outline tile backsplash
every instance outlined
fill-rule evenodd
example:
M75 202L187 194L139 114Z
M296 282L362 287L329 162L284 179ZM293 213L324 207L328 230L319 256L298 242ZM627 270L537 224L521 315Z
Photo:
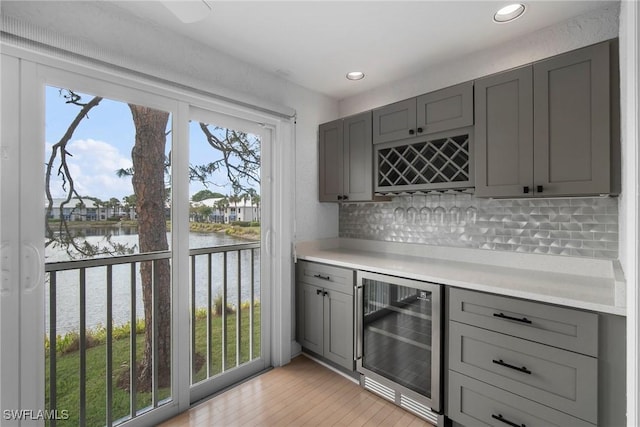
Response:
M618 198L612 197L534 199L482 199L461 193L455 194L402 196L394 197L392 202L344 204L340 206L339 221L339 237L445 246L572 256L592 258L618 259ZM440 209L436 210L438 206L444 208L445 215Z

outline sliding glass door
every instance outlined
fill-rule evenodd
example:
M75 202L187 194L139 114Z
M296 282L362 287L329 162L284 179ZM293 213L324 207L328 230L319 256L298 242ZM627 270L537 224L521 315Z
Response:
M0 288L0 400L4 426L28 424L55 426L100 425L152 425L187 408L190 403L267 368L270 364L270 282L272 255L261 243L269 238L271 215L271 183L263 178L268 170L272 135L269 127L204 108L191 107L189 102L137 89L124 80L89 77L3 55L2 68L1 227L2 282Z
M267 282L268 267L262 264L261 244L264 226L268 224L270 207L268 185L263 185L263 170L266 166L262 161L264 142L268 141L269 133L257 124L193 107L190 112L189 135L189 165L190 175L189 196L189 230L191 329L191 401L196 401L266 368L270 363L268 350L268 293Z
M108 89L88 81L100 95L83 92L71 83L63 86L45 86L45 236L45 408L49 411L64 408L66 419L52 419L50 425L113 425L167 404L172 400L172 303L171 198L172 169L170 161L172 134L170 106L160 100L148 99L113 100Z

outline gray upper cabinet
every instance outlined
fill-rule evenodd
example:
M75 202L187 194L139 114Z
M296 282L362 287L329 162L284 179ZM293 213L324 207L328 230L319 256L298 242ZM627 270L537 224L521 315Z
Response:
M426 134L430 134L473 125L473 81L461 84L395 103L373 110L373 144L396 141Z
M343 183L344 195L348 201L367 201L372 200L373 194L372 190L373 186L373 157L372 134L372 117L371 112L367 112L346 118L345 117L343 124L344 145L343 150L344 159L343 166Z
M319 201L324 202L353 201L370 201L373 197L373 158L371 112L367 112L320 125L319 130Z
M533 193L532 185L533 181L533 111L532 66L521 68L476 80L475 85L475 187L475 195L481 197L507 197Z
M474 82L468 82L419 96L417 99L417 113L416 132L428 134L469 126L473 124L473 98Z
M482 197L511 197L592 195L612 193L611 176L610 70L609 41L537 62L532 65L477 80L475 84L475 171L476 195Z
M534 79L534 181L536 192L544 195L606 194L610 192L610 96L609 43L603 43L536 63L533 67Z
M321 202L332 201L337 201L338 197L342 197L343 191L343 119L319 125L319 199Z
M415 135L416 121L416 98L412 98L373 110L373 143L376 144L404 139Z

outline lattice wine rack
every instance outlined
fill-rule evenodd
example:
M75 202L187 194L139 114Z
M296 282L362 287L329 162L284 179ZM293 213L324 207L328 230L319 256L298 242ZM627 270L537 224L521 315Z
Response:
M375 146L376 158L376 193L394 193L407 191L432 190L454 188L465 188L473 186L473 182L471 166L470 134L464 134L414 142L394 142Z

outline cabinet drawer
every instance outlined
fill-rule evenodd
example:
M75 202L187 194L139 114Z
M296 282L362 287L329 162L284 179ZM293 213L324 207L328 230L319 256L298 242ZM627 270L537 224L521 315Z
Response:
M598 319L597 314L534 302L451 288L450 293L450 319L460 322L569 350L595 357L597 356Z
M303 261L297 261L296 281L314 285L324 288L338 291L353 295L354 277L354 272L353 270L316 263Z
M594 425L582 420L492 386L449 370L449 383L448 416L455 421L466 426L480 427L484 426L505 427L509 425L515 426L538 427L593 427Z
M450 369L559 410L593 423L597 423L597 359L568 351L455 322L450 322L450 352L449 365Z

